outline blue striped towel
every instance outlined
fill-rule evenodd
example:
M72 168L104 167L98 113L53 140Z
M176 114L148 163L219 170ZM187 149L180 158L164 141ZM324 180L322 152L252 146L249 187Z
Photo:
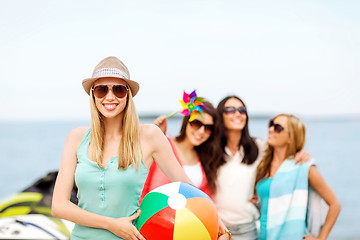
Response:
M270 196L268 205L267 226L267 240L294 240L298 239L301 240L304 233L306 233L306 223L305 225L308 200L308 177L309 169L313 162L313 161L299 165L295 164L295 160L287 159L282 164L273 178L270 189Z

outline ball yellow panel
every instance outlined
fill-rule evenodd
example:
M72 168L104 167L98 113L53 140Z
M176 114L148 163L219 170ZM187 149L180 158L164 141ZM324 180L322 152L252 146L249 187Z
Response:
M209 233L207 229L203 224L191 211L186 208L181 208L183 209L178 209L176 212L175 221L176 223L174 229L174 235L173 240L211 240L210 234Z

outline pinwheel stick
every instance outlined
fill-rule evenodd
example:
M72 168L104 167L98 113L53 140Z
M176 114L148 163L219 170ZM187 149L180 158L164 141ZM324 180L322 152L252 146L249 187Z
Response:
M180 110L176 111L172 113L167 115L166 118L169 118L180 112Z
M189 121L189 122L193 121L196 117L197 114L201 114L199 115L202 116L202 110L207 108L206 107L203 103L204 99L203 97L197 97L196 91L194 89L194 91L189 94L188 94L184 91L183 95L183 99L180 99L179 101L183 109L172 113L166 116L166 118L168 118L176 114L176 113L180 113L186 116L190 116Z

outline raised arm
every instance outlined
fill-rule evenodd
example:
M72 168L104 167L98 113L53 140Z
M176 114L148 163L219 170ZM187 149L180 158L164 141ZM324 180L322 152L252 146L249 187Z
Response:
M331 230L335 223L340 212L341 208L340 204L335 194L329 186L325 181L320 173L315 166L311 166L309 172L309 183L319 194L322 197L329 207L329 209L326 217L325 222L319 234L315 239L327 239L328 235L329 235ZM314 239L310 236L303 238L306 239Z
M77 162L76 152L83 136L87 129L85 128L79 128L71 131L68 136L65 143L61 163L54 190L52 204L52 216L68 220L78 224L90 227L106 229L125 239L133 239L129 237L134 235L140 239L144 239L131 222L138 217L139 213L129 217L116 219L95 214L82 209L70 201L71 192L73 187Z
M160 116L154 120L154 124L158 126L165 135L166 135L167 129L167 119L165 115L161 115L163 116Z

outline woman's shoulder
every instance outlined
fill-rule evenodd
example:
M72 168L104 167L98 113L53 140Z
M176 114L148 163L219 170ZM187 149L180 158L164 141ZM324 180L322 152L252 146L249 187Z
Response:
M80 127L73 129L69 132L68 137L68 139L70 139L77 142L77 141L81 141L86 132L89 130L89 127Z
M68 134L65 142L64 151L72 151L76 152L84 136L89 129L89 127L79 127L70 131Z
M159 127L154 124L142 124L140 128L140 135L141 141L145 143L145 142L151 145L156 145L160 143L165 140L166 142L167 140L163 132L161 131Z
M262 162L263 157L264 157L267 146L267 145L266 141L263 140L259 138L254 138L254 141L257 146L258 150L257 162L260 163L261 160Z
M160 129L159 127L154 124L141 124L140 127L140 134L143 136L152 136L154 134L159 134L159 133L163 134Z
M262 150L266 148L267 146L266 140L265 142L263 139L257 138L253 138L255 143L259 149L263 149Z
M71 130L70 133L70 134L77 135L83 135L91 128L84 126L80 127L78 127Z

